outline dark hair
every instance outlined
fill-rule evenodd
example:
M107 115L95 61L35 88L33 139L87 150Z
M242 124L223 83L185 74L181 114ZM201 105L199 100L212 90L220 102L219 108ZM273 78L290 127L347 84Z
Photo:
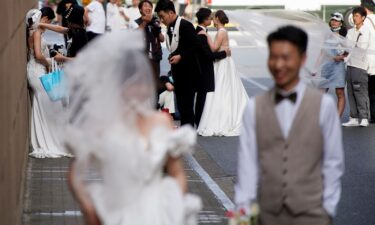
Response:
M301 54L305 53L307 48L308 38L306 32L299 28L294 26L285 26L279 28L275 31L268 35L267 40L269 48L273 42L276 41L285 41L289 42L297 47L300 53Z
M346 37L347 33L347 28L343 25L342 25L339 31L339 34L344 37Z
M361 6L368 9L369 11L374 12L375 8L375 2L372 0L361 0Z
M32 18L28 18L27 22L26 31L26 38L27 54L27 63L30 59L30 48L29 44L30 30L33 24L33 22Z
M200 8L196 14L197 20L198 20L198 24L201 24L202 23L211 16L212 12L209 8Z
M153 6L153 5L151 1L149 0L144 0L140 1L140 3L138 5L138 9L141 10L141 9L145 3L148 3L152 8Z
M217 12L216 10L215 17L217 17L219 19L220 23L222 23L224 25L230 22L229 21L229 20L227 16L223 10L218 10Z
M39 10L43 13L42 14L41 17L43 17L47 16L49 20L53 20L55 18L55 14L53 10L51 9L53 8L48 7L44 7Z
M367 15L367 13L364 7L355 7L352 12L353 15L358 13L359 14L363 17L366 17Z
M167 12L171 11L175 13L176 13L175 9L174 4L171 0L159 0L156 5L155 10L156 14L157 13L161 11L163 11Z

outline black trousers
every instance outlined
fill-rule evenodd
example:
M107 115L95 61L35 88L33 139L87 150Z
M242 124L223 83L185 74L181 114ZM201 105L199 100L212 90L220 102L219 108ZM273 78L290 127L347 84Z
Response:
M92 41L93 39L100 35L100 34L89 31L88 30L87 35L88 42Z
M369 96L370 110L370 120L373 122L375 122L375 75L370 75L368 81L368 92Z
M180 87L179 85L175 84L175 92L177 104L178 111L179 111L181 119L181 125L188 124L189 124L194 127L195 118L194 113L194 106L195 90L192 88Z
M208 92L204 91L198 91L197 94L196 98L195 113L195 123L198 128L199 124L199 123L201 119L202 114L204 109L206 98L206 96Z

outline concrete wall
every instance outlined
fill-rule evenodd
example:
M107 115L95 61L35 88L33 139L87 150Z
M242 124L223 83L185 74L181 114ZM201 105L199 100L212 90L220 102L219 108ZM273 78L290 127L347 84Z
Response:
M0 15L0 116L0 218L0 224L5 225L17 225L21 224L23 200L24 177L27 158L28 146L30 101L28 95L26 73L26 45L24 16L28 10L37 6L37 0L1 0Z

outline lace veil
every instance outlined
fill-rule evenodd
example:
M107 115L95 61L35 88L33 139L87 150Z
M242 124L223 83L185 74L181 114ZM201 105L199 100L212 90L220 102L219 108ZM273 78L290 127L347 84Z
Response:
M36 29L37 29L39 23L42 15L42 12L40 10L36 9L32 9L28 11L25 18L25 22L26 24L29 28L32 31Z
M146 114L153 111L155 99L155 90L154 77L148 59L145 55L144 50L142 33L138 32L119 31L105 34L95 39L85 48L79 53L75 59L68 63L64 66L65 81L67 84L70 98L68 103L63 109L61 106L62 102L52 102L46 97L43 102L46 105L48 121L51 126L56 131L57 135L61 142L66 142L65 138L75 136L71 133L82 134L91 141L94 141L98 134L112 125L118 123L122 123L130 130L135 130L135 120L137 114Z
M364 54L375 54L374 50L366 50L355 47L356 43L352 42L341 36L334 34L330 29L327 23L323 21L316 16L302 11L282 10L239 10L235 11L228 11L228 15L232 23L239 24L239 31L250 40L249 44L252 51L256 51L256 68L265 68L260 71L253 71L252 67L247 63L238 67L239 72L243 74L269 74L267 67L268 48L266 40L269 33L276 30L279 27L287 25L293 25L301 28L307 32L309 40L308 39L307 60L305 66L301 72L301 76L311 82L318 83L324 80L321 76L321 69L325 62L333 60L331 55L329 55L330 50L334 50L351 53L354 49L357 53L361 52ZM310 76L315 73L315 76Z

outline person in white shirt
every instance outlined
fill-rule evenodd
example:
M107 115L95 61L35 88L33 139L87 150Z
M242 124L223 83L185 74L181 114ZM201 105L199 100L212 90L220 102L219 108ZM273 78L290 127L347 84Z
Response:
M362 0L361 2L361 6L365 8L367 15L363 25L367 26L370 31L370 33L369 50L367 55L369 64L367 71L368 75L369 75L368 86L368 90L370 106L370 123L375 123L375 16L374 12L375 8L375 1L371 0Z
M107 3L106 10L107 26L108 30L112 31L119 30L125 28L125 19L121 13L120 11L120 7L118 6L118 2L120 2L120 0L111 0Z
M306 33L302 30L293 26L285 26L270 34L267 38L269 49L268 67L275 82L275 87L265 93L250 99L245 110L238 154L238 178L235 187L235 202L238 210L243 209L248 213L252 215L250 204L259 203L260 213L259 217L261 225L272 225L309 224L330 225L335 214L341 191L341 180L344 170L344 159L341 127L338 113L333 98L329 95L307 86L300 80L299 73L305 62L308 38Z
M185 15L185 11L188 4L188 0L178 0L179 6L179 16L183 16Z
M104 0L93 0L92 2L85 7L85 19L87 22L87 26L86 28L88 40L89 42L97 36L104 33L105 31L105 12L103 6L103 4Z
M346 127L358 126L367 127L369 124L368 120L369 118L369 107L368 84L368 76L367 71L369 64L367 56L367 51L369 47L369 43L370 35L368 27L363 25L367 14L363 7L355 7L352 13L355 26L348 31L347 38L353 45L353 48L347 57L347 70L346 75L347 91L350 109L350 117L348 122L341 124Z
M132 27L133 23L133 21L137 19L142 16L138 7L140 2L139 0L132 0L132 6L124 9L124 13L126 16L126 21L128 22L128 26L130 29L134 29L134 27Z

